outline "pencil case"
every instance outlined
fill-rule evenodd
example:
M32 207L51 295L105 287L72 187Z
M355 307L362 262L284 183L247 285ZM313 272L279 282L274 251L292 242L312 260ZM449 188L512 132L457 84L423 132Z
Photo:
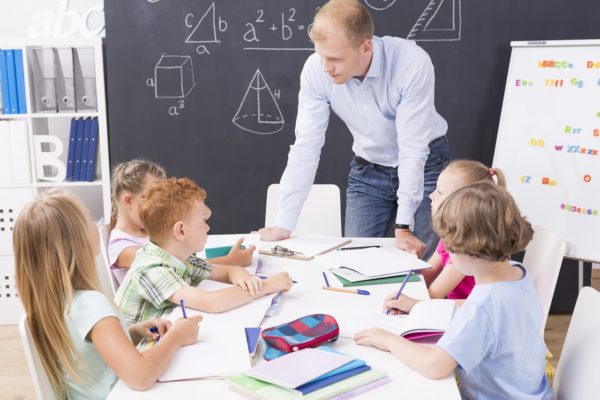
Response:
M328 342L333 342L337 340L339 336L339 325L333 316L326 314L310 314L286 323L263 330L261 336L267 345L263 357L267 360L271 360L288 353L310 347L317 347Z

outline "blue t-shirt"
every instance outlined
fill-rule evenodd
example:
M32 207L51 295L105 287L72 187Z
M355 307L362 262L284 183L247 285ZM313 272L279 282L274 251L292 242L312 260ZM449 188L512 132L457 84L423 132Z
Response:
M473 399L552 399L552 391L545 374L545 362L546 348L541 334L542 312L535 290L523 267L519 265L514 265L523 270L524 277L521 280L488 284L477 284L462 306L457 312L450 326L436 345L448 353L458 364L456 371L460 381L462 398Z
M100 292L88 290L74 292L70 312L65 316L68 329L78 354L78 368L85 382L82 386L67 375L65 379L68 392L68 399L105 399L116 382L117 377L104 361L89 338L89 334L97 322L106 317L114 317L119 318L122 328L129 339L129 334L125 325L106 296Z

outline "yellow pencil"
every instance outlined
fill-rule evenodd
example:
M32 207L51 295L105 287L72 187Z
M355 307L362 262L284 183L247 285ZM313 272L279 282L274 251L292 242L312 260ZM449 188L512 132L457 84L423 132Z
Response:
M340 292L355 294L364 295L371 295L369 294L371 293L366 290L360 289L348 289L344 288L328 287L321 287L325 290L339 291Z

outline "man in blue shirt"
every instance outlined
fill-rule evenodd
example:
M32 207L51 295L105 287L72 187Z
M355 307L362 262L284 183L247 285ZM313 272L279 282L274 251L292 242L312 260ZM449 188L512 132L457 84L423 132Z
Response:
M331 109L345 122L354 138L353 150L355 154L348 179L345 236L358 237L382 237L394 227L397 247L423 255L427 244L428 256L438 240L431 228L431 213L429 195L434 189L439 174L449 161L449 152L446 137L447 123L434 109L434 71L429 56L413 42L398 38L373 36L373 20L367 10L356 0L331 0L318 11L309 35L315 46L315 53L308 58L302 70L295 143L291 147L280 187L281 199L276 226L260 229L262 240L278 240L287 238L295 227L303 204L315 177Z

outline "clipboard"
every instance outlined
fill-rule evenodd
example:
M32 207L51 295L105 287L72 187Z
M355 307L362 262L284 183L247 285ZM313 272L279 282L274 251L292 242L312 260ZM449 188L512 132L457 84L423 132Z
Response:
M347 239L341 241L333 246L327 248L321 251L316 254L311 255L289 249L285 247L278 244L271 246L264 247L259 250L259 254L265 255L281 257L306 261L312 260L315 256L325 254L329 252L345 245L351 242L351 239Z

